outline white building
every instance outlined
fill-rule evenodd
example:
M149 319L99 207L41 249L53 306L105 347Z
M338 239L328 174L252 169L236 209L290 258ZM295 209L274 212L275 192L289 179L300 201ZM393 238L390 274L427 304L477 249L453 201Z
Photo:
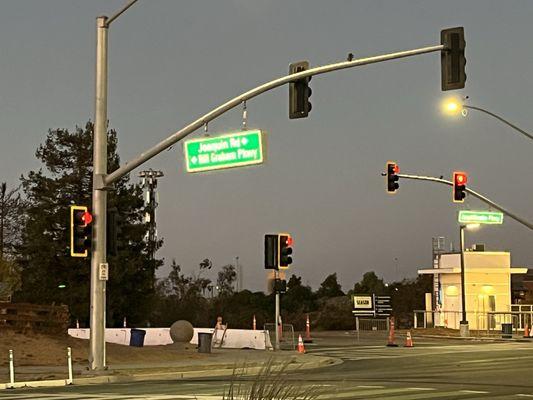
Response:
M490 315L487 319L487 312L511 312L512 299L511 294L511 274L527 274L527 268L511 268L511 254L507 252L484 251L484 246L474 246L474 249L467 249L464 254L465 274L465 299L468 323L471 329L487 329L489 325L494 329L498 329L501 322L512 322L498 318L500 315ZM418 274L429 274L434 275L433 311L434 311L435 326L442 326L455 329L459 329L462 314L461 299L461 264L459 252L435 254L434 268L418 270Z

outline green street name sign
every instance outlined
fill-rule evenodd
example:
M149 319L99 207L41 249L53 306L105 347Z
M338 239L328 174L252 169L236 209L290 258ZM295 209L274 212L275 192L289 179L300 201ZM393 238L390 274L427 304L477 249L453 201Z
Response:
M187 172L198 172L212 170L231 168L263 163L264 159L263 152L263 135L261 130L251 130L249 131L240 132L220 136L194 139L184 142L184 149L186 166Z
M459 211L458 222L467 224L469 223L482 224L503 224L503 213L499 212L475 211L462 210Z

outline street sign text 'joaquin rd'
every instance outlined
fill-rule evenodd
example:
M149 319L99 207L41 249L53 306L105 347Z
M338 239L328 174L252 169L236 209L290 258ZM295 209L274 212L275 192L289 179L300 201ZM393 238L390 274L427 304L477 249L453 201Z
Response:
M184 146L185 160L187 172L196 172L230 168L262 163L264 159L263 152L263 133L259 130L251 130L214 137L209 137L194 139L184 142Z

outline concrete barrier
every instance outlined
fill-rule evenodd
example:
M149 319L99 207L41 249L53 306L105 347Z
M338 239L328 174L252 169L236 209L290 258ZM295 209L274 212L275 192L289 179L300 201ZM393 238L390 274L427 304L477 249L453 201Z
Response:
M263 350L272 348L268 335L265 331L236 329L227 329L221 348L247 348ZM138 328L146 331L146 335L144 341L145 346L167 345L173 343L170 336L170 328ZM106 328L105 333L105 340L109 343L114 343L122 345L129 345L130 339L130 328ZM90 329L86 328L78 328L74 329L67 329L70 336L82 339L89 339L90 333ZM198 345L198 333L214 333L214 328L194 328L194 334L190 343L194 345ZM217 338L219 342L222 339L223 331L217 330Z

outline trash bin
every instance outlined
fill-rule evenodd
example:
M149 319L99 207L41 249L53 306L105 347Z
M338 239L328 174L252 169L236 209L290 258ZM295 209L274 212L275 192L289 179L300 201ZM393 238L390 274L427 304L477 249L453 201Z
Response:
M501 324L502 330L502 338L512 338L512 330L513 326L512 323L503 323Z
M198 335L198 352L201 353L211 353L211 347L213 333L205 333L199 332Z
M144 330L132 328L130 331L131 335L130 336L130 346L141 347L143 347L144 343L144 339L146 334L146 331Z

